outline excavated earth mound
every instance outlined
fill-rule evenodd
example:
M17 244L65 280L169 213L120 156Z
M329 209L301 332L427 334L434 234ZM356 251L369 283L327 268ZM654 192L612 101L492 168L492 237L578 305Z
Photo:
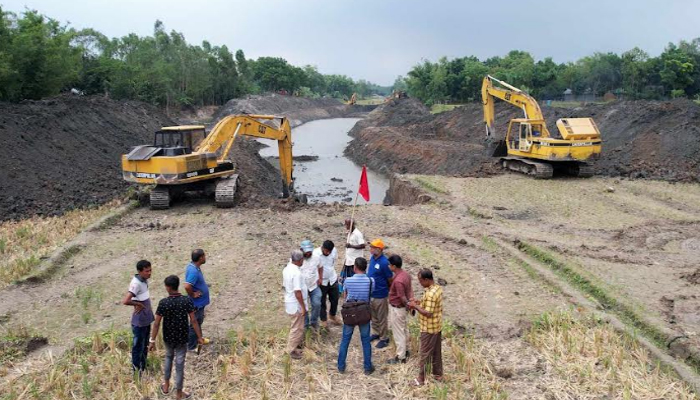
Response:
M273 94L253 95L243 98L229 100L215 115L214 120L217 121L225 116L233 114L270 114L284 116L290 119L290 125L294 127L313 120L332 118L340 118L363 117L376 106L346 105L334 98L326 98L312 99L292 96Z
M51 99L39 101L28 101L18 104L0 103L0 136L4 140L0 150L0 220L17 219L33 215L56 215L75 208L103 203L112 199L129 186L122 178L120 166L120 155L134 145L152 142L153 132L162 126L171 124L169 118L158 109L140 102L119 102L100 97L59 96Z
M486 176L503 172L485 150L483 112L480 104L469 104L438 115L430 115L412 99L399 99L381 106L375 110L351 132L355 138L346 150L346 154L357 162L388 173L412 173L469 176ZM689 100L663 101L627 101L588 106L574 109L547 108L543 110L550 129L555 129L556 119L564 117L593 117L602 133L604 142L602 158L595 163L596 173L601 175L681 181L700 181L700 106ZM521 116L508 105L499 102L496 109L496 136L501 137L505 134L509 119Z

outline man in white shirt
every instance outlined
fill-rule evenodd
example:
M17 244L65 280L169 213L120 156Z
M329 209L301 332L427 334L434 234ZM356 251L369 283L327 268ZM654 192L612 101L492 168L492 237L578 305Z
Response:
M340 325L342 322L337 316L339 293L337 281L337 274L335 270L335 266L337 259L337 250L331 240L325 240L320 248L316 248L313 252L313 256L319 257L323 270L323 277L321 287L322 298L321 300L320 315L321 325L327 328L327 318L336 324ZM330 310L327 314L326 302L327 298L330 302Z
M323 267L320 258L313 254L314 247L310 240L304 240L301 244L301 250L303 254L303 263L300 269L308 290L308 295L311 305L311 312L306 314L305 321L305 328L318 329L322 294L320 287L323 281Z
M132 330L133 334L132 357L132 363L133 369L141 374L146 368L146 364L148 352L148 340L150 337L151 324L155 319L152 309L148 285L148 279L150 279L152 272L152 267L150 262L146 260L140 260L136 265L137 272L132 279L127 292L122 302L125 305L134 307L131 319Z
M304 318L307 312L307 295L308 293L305 281L302 277L300 268L303 263L303 254L300 250L296 250L291 253L291 258L289 262L283 270L283 283L285 290L285 305L286 313L291 316L291 326L288 339L287 351L293 359L301 359L302 354L299 348L302 342L304 334Z
M364 257L364 251L366 244L363 234L357 228L356 221L349 219L345 219L345 227L348 231L346 246L345 259L343 271L341 273L340 281L342 285L344 280L350 277L354 274L354 270L355 258Z

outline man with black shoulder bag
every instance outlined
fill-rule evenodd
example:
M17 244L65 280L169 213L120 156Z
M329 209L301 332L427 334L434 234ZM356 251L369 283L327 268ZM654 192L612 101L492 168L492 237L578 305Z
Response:
M363 351L363 363L364 371L366 375L373 373L375 369L371 361L370 324L371 319L370 300L370 294L372 290L373 280L366 275L367 265L367 260L361 257L355 258L354 269L354 275L345 280L345 286L343 294L345 301L342 307L341 312L343 320L343 333L338 356L338 369L340 373L344 373L346 368L346 361L348 348L352 338L355 326L359 327Z

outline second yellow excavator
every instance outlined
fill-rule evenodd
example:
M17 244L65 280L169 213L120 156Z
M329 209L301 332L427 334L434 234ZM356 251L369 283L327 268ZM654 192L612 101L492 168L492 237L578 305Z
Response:
M280 168L283 183L282 188L282 197L288 197L294 194L291 127L287 118L269 115L230 115L220 120L207 136L203 125L165 127L155 133L154 145L139 145L122 157L122 169L124 179L131 182L157 185L152 190L150 196L151 209L168 209L174 199L189 191L199 191L209 195L214 195L217 207L225 208L234 206L238 178L233 161L228 157L237 136L242 135L276 140L278 144ZM266 122L277 121L279 126L273 126ZM305 195L297 198L305 203Z
M523 110L524 118L511 119L504 140L499 141L492 155L500 157L502 165L508 169L529 174L541 179L547 179L552 177L555 169L561 170L571 175L581 177L589 177L594 174L590 162L598 158L601 152L601 134L592 118L561 118L556 122L557 131L552 133L548 130L545 119L536 100L521 90L491 76L485 76L482 86L482 99L487 138L488 143L493 143L495 108L495 99L500 99Z

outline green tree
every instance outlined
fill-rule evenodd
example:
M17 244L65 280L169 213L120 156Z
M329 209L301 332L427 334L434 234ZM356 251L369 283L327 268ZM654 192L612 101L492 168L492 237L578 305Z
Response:
M62 25L57 21L46 17L35 11L26 11L20 19L13 14L2 12L2 21L0 29L0 36L3 40L0 46L0 81L4 82L2 95L5 100L36 99L57 94L60 90L68 88L78 80L78 71L81 59L81 50L69 44L76 32Z
M460 84L461 91L460 101L474 101L481 98L481 88L484 77L488 74L489 70L487 66L475 57L468 57L463 60L464 66L462 76L462 81Z
M686 52L673 44L669 44L664 53L660 56L662 65L661 69L659 73L662 84L665 86L668 93L678 97L687 94L686 89L690 87L694 82L693 74L695 70L694 59Z

